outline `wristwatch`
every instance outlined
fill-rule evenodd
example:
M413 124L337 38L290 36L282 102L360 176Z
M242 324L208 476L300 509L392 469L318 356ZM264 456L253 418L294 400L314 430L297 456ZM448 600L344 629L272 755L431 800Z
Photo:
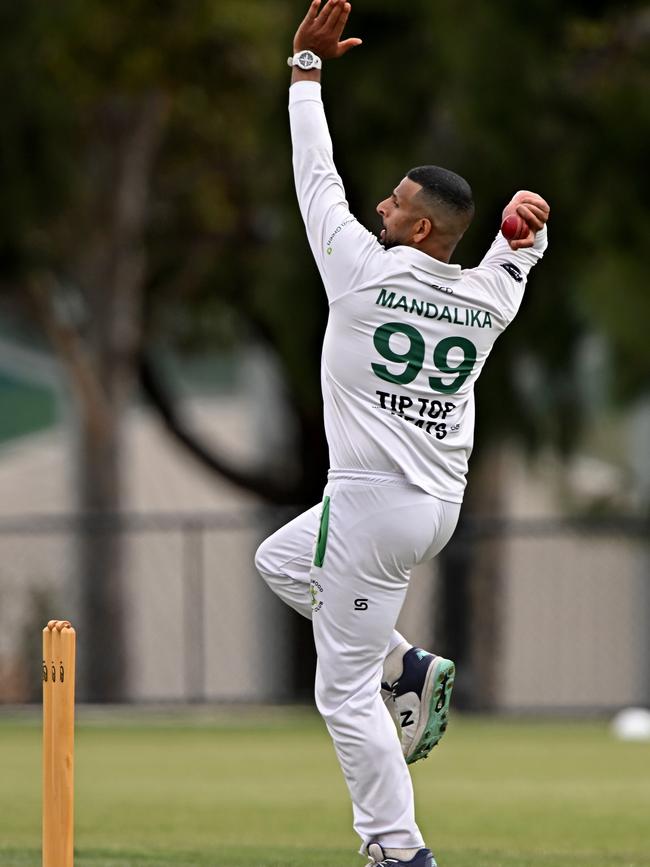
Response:
M296 66L303 71L307 71L315 69L319 71L322 67L322 61L316 54L309 50L303 50L288 58L287 63L290 67Z

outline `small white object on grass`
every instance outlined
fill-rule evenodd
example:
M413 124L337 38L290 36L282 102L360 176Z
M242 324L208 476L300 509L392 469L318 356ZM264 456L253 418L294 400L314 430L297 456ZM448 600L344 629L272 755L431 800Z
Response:
M616 714L612 721L612 730L614 734L618 739L628 741L650 741L650 710L638 707L630 707L622 710Z

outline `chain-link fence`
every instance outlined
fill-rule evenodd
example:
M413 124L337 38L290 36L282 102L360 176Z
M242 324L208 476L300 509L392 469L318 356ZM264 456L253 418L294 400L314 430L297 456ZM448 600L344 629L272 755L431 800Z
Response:
M416 570L399 625L411 641L445 652L440 642L458 646L459 684L469 695L489 695L489 701L474 701L496 709L603 709L650 702L650 549L648 524L641 521L591 522L543 521L465 522L454 543L456 564L443 557ZM253 554L261 539L291 515L287 512L252 510L228 514L172 515L123 515L100 530L115 532L122 541L121 587L127 640L127 685L124 698L131 701L287 701L296 697L293 657L297 651L294 614L273 597L254 571ZM100 532L86 519L52 516L6 519L0 523L0 702L33 701L40 697L40 631L49 618L73 619L78 631L80 656L93 637L85 634L76 560L78 534ZM449 589L464 584L464 604L454 622Z

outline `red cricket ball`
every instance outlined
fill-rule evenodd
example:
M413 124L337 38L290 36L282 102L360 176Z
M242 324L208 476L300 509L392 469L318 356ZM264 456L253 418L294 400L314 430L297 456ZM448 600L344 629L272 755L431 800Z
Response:
M522 238L527 234L528 227L523 219L517 215L511 215L506 217L501 226L501 231L504 237L509 241Z

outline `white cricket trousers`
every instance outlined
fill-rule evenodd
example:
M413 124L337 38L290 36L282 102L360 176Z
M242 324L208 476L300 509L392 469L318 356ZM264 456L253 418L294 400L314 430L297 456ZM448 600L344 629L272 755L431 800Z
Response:
M256 553L256 566L272 590L297 611L312 619L317 658L315 702L329 730L351 795L355 830L362 839L361 852L372 839L389 848L418 848L425 845L415 819L413 789L398 734L379 692L385 654L403 640L394 628L405 598L411 569L439 553L451 537L457 522L461 505L436 499L396 474L364 474L330 471L323 502L298 517L264 541Z

